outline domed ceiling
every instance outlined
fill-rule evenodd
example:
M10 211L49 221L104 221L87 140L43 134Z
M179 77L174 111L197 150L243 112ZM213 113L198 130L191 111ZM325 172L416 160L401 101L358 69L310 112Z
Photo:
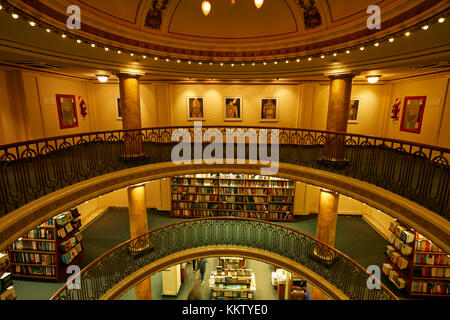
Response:
M224 66L259 65L303 60L331 57L351 51L358 51L361 46L372 46L376 43L386 42L391 38L402 37L406 31L420 30L424 24L432 23L449 12L449 0L266 0L260 9L255 8L254 0L210 0L213 8L207 17L203 14L201 8L202 0L0 0L8 14L15 12L27 21L35 21L38 26L54 35L63 35L66 40L77 41L85 48L91 46L97 50L103 49L117 55L103 60L114 60L114 64L122 64L124 55L134 60L126 63L130 66L150 57L154 65L151 70L157 72L172 68L175 73L181 70L177 63L185 67L184 72L195 65L198 73L198 65ZM66 8L76 4L81 10L81 30L69 30L66 25L69 14ZM366 11L370 5L377 5L381 10L381 29L369 29L366 22L371 15ZM25 39L42 50L58 51L58 45L43 38L46 32L37 39ZM87 58L93 58L91 53L82 52L79 48L68 49L77 60L87 62ZM14 39L27 38L18 26ZM159 64L165 60L176 65L164 66ZM60 43L59 47L69 47Z

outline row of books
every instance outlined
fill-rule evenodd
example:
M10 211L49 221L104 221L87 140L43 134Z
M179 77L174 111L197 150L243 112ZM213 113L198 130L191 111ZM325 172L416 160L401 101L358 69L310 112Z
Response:
M35 239L39 239L54 240L55 238L54 231L53 229L43 228L36 228L31 230L24 236L27 238Z
M12 300L16 300L16 295L14 287L11 273L7 272L5 273L0 273L0 301Z
M212 217L217 216L217 211L197 210L173 210L173 214L174 216L187 217Z
M389 258L392 262L393 264L397 265L399 269L407 269L409 263L408 259L407 259L399 254L397 251L391 249L394 247L390 246L387 246L386 252Z
M268 194L271 195L293 195L293 189L285 189L277 188L279 189L269 188L268 190Z
M253 203L267 203L268 198L261 196L246 196L245 198L246 202Z
M267 220L292 220L293 216L292 213L288 212L277 213L271 212L272 213L264 212L247 212L247 217L256 219Z
M290 196L270 196L269 201L272 202L288 202L286 203L292 202L294 201L294 197Z
M19 239L12 244L12 249L15 250L24 250L45 251L54 251L55 249L55 243L53 242L46 242L30 240L23 240Z
M450 268L442 268L422 267L414 267L413 275L416 276L428 277L449 278L450 281Z
M227 202L244 202L245 200L246 199L242 196L238 196L232 195L233 196L228 195L226 196L220 196L220 201Z
M269 211L276 212L291 212L293 210L293 206L291 205L280 205L270 204L269 207Z
M203 209L216 210L219 208L219 204L217 203L196 202L174 202L173 204L173 208L176 209Z
M420 280L413 280L411 286L411 292L413 293L428 294L435 294L450 295L450 283L448 282L425 281Z
M389 229L394 235L402 240L406 244L414 242L415 238L415 234L411 231L406 228L396 221L394 221L390 223Z
M235 188L220 188L220 193L223 194L229 194L240 195L244 194L243 191L243 189Z
M179 201L218 201L218 195L212 194L208 195L198 194L185 194L179 193L177 194L173 194L172 196L172 200Z
M175 185L184 186L188 185L201 186L209 186L218 185L218 180L209 179L205 179L185 178L173 178L171 182Z
M293 188L294 186L294 182L290 181L269 181L269 187L282 188Z
M54 222L53 218L51 219L50 219L41 224L39 227L52 227L54 226Z
M440 253L444 252L443 250L430 241L426 239L422 238L417 240L415 245L415 249L418 251L427 252L435 252Z
M267 182L263 181L257 181L254 180L250 181L246 181L246 186L250 188L257 187L266 187L268 186Z
M388 239L388 240L397 250L401 252L402 255L407 256L411 254L413 249L414 248L410 245L406 243L401 239L395 236L395 234L391 234Z
M56 267L40 266L32 266L16 265L14 270L16 274L30 275L43 276L56 276Z
M238 180L221 180L220 183L220 187L243 187L244 185L244 181Z
M83 248L81 243L79 243L73 247L70 251L62 255L61 258L63 263L68 265L69 264L83 251Z
M406 287L406 280L399 275L395 270L394 272L392 265L385 263L382 268L383 273L387 276L392 283L394 283L398 289L402 289Z
M260 189L250 188L246 188L245 190L244 188L244 193L248 195L260 195L262 196L267 195L267 189Z
M436 265L445 266L449 265L450 267L450 258L448 255L438 254L432 255L434 254L415 254L414 261L415 264L419 264Z
M12 252L12 257L14 262L17 263L37 264L48 265L55 265L56 263L56 255L54 254L47 254L16 252Z

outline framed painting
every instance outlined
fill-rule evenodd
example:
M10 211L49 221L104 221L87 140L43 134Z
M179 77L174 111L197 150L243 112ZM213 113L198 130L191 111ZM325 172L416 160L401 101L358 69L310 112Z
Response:
M242 109L242 97L225 97L224 110L224 121L241 121L243 120Z
M187 97L187 102L188 120L191 121L199 120L203 120L205 119L204 112L204 106L205 108L204 101L204 97Z
M121 102L120 97L116 97L116 119L118 120L122 120L121 108L120 102L120 100Z
M278 120L279 115L278 104L278 98L261 98L260 101L260 121L263 122L277 122Z
M420 133L422 125L424 111L426 100L426 96L418 96L414 97L405 97L404 102L403 112L401 120L400 130L412 133Z
M358 98L353 98L355 99L351 99L350 104L349 110L348 121L350 123L357 123L358 117L359 108L360 104L360 99Z
M75 95L67 95L57 94L56 96L60 128L63 129L69 128L78 127L78 120L76 106L76 100Z

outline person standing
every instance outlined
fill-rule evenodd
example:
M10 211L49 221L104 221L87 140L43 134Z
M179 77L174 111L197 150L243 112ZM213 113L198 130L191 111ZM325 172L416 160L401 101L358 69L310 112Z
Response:
M207 263L207 259L203 259L200 262L199 268L200 270L201 280L201 284L202 286L204 282L204 278L206 270Z

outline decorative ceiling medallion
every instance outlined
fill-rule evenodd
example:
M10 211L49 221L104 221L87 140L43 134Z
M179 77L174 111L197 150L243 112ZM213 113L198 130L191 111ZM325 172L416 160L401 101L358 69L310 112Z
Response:
M169 0L153 0L152 3L152 7L149 11L146 17L145 24L145 26L149 27L153 29L160 29L162 22L162 18L163 14L167 7Z
M318 27L322 25L322 21L320 13L315 4L315 0L308 0L308 4L306 4L304 0L298 0L298 4L304 11L304 19L305 27L308 29L312 29Z

